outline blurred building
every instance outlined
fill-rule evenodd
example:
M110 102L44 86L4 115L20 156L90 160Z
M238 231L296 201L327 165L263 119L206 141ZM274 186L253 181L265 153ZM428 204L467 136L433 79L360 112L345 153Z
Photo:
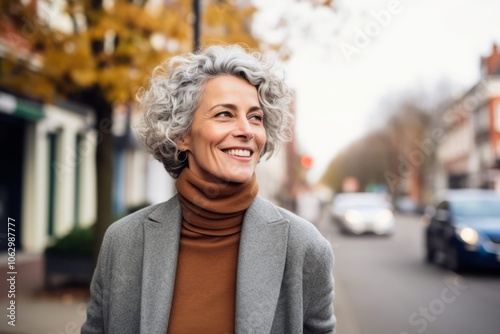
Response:
M287 176L285 172L287 164L286 158L287 156L283 148L276 155L267 160L261 159L260 163L257 166L256 172L257 182L259 186L259 195L276 203L281 203L282 199L282 189L287 180Z
M25 99L3 92L0 96L0 122L2 140L1 151L5 161L2 165L0 191L2 219L6 221L8 216L16 220L17 236L16 249L39 253L43 250L51 237L65 234L75 225L88 225L95 221L95 149L98 139L93 128L94 118L93 111L80 105L64 102L47 105ZM1 250L6 248L5 238L0 241Z
M435 126L432 138L436 145L436 161L434 186L437 190L447 188L491 188L500 189L500 56L498 46L494 45L490 56L481 59L481 80L461 97L435 115Z
M490 122L489 127L489 134L485 137L489 137L491 146L491 152L494 156L488 162L492 162L495 168L500 168L500 95L499 91L500 73L500 55L498 47L495 43L492 49L492 54L489 56L481 59L481 72L482 78L489 78L493 81L491 89L491 96L487 106L483 112L484 116L483 123L487 123L488 118Z
M15 255L16 270L23 273L16 284L19 291L29 291L43 284L43 263L42 252L52 238L66 234L73 226L87 226L95 221L96 205L96 184L95 149L99 140L93 127L95 112L83 106L66 102L55 103L48 105L0 91L0 152L2 159L0 166L0 218L2 222L0 229L0 258L5 259L0 263L0 268L8 273L7 264L8 232L15 233ZM14 224L9 231L7 221ZM5 291L5 282L0 287Z
M301 173L300 159L297 150L297 144L294 129L292 129L292 137L290 141L284 144L276 155L272 157L267 161L261 160L257 167L256 171L257 181L259 185L259 195L291 211L296 212L296 202L299 190L303 182L305 182L305 173ZM295 102L291 101L290 112L295 116Z
M114 149L114 171L113 194L113 211L116 216L120 216L145 206L162 202L173 196L175 192L174 179L170 177L161 163L156 160L145 151L134 133L133 128L139 121L141 116L133 104L126 104L116 106L113 113L113 132L115 140Z
M10 217L15 224L17 266L29 274L20 285L27 290L40 286L43 282L43 251L54 238L63 236L76 226L85 227L95 223L97 199L96 166L96 149L100 142L103 129L96 129L94 111L85 106L65 101L52 104L45 104L0 91L0 152L2 159L0 166L0 218L4 223L0 228L0 257L6 257L7 243L7 222ZM148 156L139 145L130 128L137 118L128 106L117 106L114 111L114 155L113 210L116 216L121 216L139 207L164 201L173 195L173 180L165 171L162 165ZM6 259L0 267L8 265Z

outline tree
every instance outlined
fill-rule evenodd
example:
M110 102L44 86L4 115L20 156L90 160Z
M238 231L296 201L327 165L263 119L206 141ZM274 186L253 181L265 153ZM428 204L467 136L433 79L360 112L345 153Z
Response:
M0 56L0 86L19 94L46 101L62 98L74 100L87 104L95 110L97 117L96 125L100 140L97 147L97 212L95 254L97 254L105 231L112 222L112 161L113 139L111 131L113 105L118 102L130 102L151 72L152 68L163 60L175 54L190 51L192 44L192 27L188 19L191 14L191 0L170 0L158 5L146 0L117 0L113 1L97 0L12 0L0 2L0 34L5 37L2 43L6 52ZM251 37L248 23L254 10L250 5L242 8L231 2L219 1L207 6L204 16L204 28L208 33L203 38L206 44L240 41L256 48L259 44Z
M250 33L251 27L251 20L257 9L253 6L249 5L243 6L244 5L237 6L235 0L227 0L225 1L212 1L207 4L203 13L202 40L202 45L216 44L221 42L230 43L242 43L253 49L259 48L260 44Z
M253 30L261 42L261 48L275 53L285 60L292 58L296 50L306 48L321 49L324 57L330 57L332 49L337 49L338 39L338 33L343 25L343 23L339 18L339 7L336 1L326 0L290 0L286 2L278 2L272 6L261 3L259 10L262 9L262 15L257 15L256 18L257 23ZM266 7L269 12L273 13L266 13Z
M336 192L341 192L344 179L351 177L355 177L359 182L360 190L364 189L371 183L381 184L385 183L384 175L384 171L388 170L392 155L389 135L383 129L369 133L364 137L353 143L339 153L330 163L327 169L321 178L319 182L326 185Z
M397 192L407 192L413 200L419 201L421 198L421 190L424 172L429 168L429 164L434 153L434 146L430 152L428 148L422 149L422 144L426 139L427 133L430 123L430 114L416 100L408 99L401 102L397 113L392 116L388 124L392 139L392 148L394 153L392 170L397 177L394 181L392 188ZM406 190L401 188L407 188Z
M428 133L430 126L430 111L414 96L405 96L400 99L393 99L384 108L384 114L380 128L372 131L365 136L349 146L333 159L319 182L329 186L336 191L341 191L343 179L350 176L356 177L359 181L361 190L369 183L385 184L388 190L395 196L402 192L407 193L415 200L421 200L421 190L423 183L423 177L430 166L435 147L428 144ZM377 117L380 119L380 112Z

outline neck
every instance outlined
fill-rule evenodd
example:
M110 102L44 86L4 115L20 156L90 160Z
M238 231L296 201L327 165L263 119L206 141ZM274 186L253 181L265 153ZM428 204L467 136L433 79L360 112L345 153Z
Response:
M242 183L232 183L211 181L207 181L194 174L187 166L181 173L176 182L176 187L178 191L182 207L183 221L184 226L191 230L195 229L200 233L200 229L205 231L219 231L216 233L234 233L235 227L239 230L245 212L256 196L258 192L255 173L248 182Z

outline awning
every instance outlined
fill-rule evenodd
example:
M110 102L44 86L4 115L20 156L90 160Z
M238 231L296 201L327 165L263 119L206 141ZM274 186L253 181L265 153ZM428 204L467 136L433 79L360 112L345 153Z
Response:
M31 101L24 99L19 98L13 95L1 92L0 93L0 112L8 114L32 121L37 121L44 118L44 113L42 108L42 104Z

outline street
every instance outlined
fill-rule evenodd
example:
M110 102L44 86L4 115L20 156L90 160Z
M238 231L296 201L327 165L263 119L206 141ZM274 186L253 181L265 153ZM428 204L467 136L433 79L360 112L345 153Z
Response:
M496 334L500 332L500 274L486 271L477 271L459 275L435 265L426 264L423 259L423 226L418 216L396 216L397 226L393 236L383 237L373 235L353 236L340 234L326 209L317 226L333 246L335 257L334 275L336 296L334 305L338 322L337 333L342 334L412 334L417 333L440 334Z

